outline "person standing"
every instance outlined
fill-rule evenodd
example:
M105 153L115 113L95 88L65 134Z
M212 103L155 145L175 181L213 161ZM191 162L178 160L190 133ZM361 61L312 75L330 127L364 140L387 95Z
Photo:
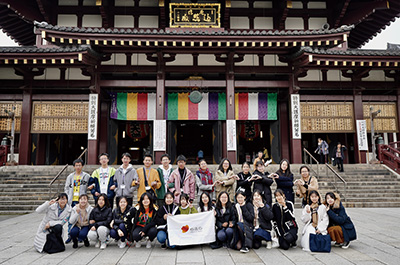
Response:
M344 171L343 166L343 162L345 158L344 151L348 150L347 149L346 147L339 142L338 143L333 153L333 158L334 158L339 171L342 172Z
M115 168L108 166L109 159L109 155L107 153L103 153L99 155L99 161L102 166L94 171L93 172L89 182L89 186L91 187L91 192L95 201L95 204L97 204L97 200L101 193L107 194L108 199L110 203L111 208L113 208L113 205L115 194L114 176L116 171Z
M281 189L284 193L285 194L285 198L290 201L294 204L293 180L294 178L292 173L290 169L290 165L288 160L287 159L283 159L280 163L280 167L279 169L273 177L277 185L277 189Z
M156 190L160 188L161 186L161 182L159 176L159 175L156 169L150 168L153 163L153 159L151 155L147 154L144 157L143 161L144 167L137 169L138 180L139 178L138 183L139 187L138 188L137 197L140 198L142 194L146 192L153 196L153 201L156 201L157 197L156 194ZM133 184L136 185L136 182Z
M208 169L206 161L202 158L199 162L199 169L196 173L196 182L198 189L198 193L200 194L204 192L209 194L209 195L215 202L215 191L214 189L215 183L213 180L213 175Z
M68 204L72 207L79 203L79 195L86 194L88 189L89 191L93 187L89 187L90 177L88 173L82 171L83 166L84 162L80 159L73 160L73 164L75 171L68 176L65 184L64 191L68 196ZM71 242L71 237L68 236L67 240L64 242L67 244ZM73 226L68 223L68 234Z
M164 203L165 194L169 191L168 188L168 181L171 174L173 170L172 169L172 165L170 164L171 160L168 154L163 154L161 157L161 164L157 169L159 176L159 177L161 184L160 188L156 190L157 200L157 206L162 207Z
M256 158L254 159L253 164L253 169L254 171L258 168L257 167L256 165L258 161L260 161L264 164L265 162L263 157L264 155L263 151L259 151Z
M119 201L120 197L125 196L127 200L128 205L132 207L133 201L133 194L136 187L135 186L138 180L138 176L136 171L130 163L131 159L131 155L128 153L124 153L122 156L122 162L123 164L119 167L115 173L114 178L116 197L116 204L119 205Z
M237 186L237 192L239 189L243 189L246 199L247 202L251 201L252 195L252 190L251 190L253 182L257 176L253 176L250 171L250 165L247 161L242 164L242 172L238 173Z
M269 207L272 207L272 193L271 188L270 188L273 183L273 174L269 175L269 173L265 171L265 167L263 162L262 161L258 161L256 165L256 169L253 173L253 176L257 176L254 179L254 183L253 190L258 190L260 191L264 201L268 204Z
M237 176L234 173L232 168L231 163L228 158L223 158L220 163L217 171L215 175L215 179L216 185L215 184L216 195L218 198L222 191L223 192L227 192L229 196L230 202L234 201L235 192L236 188L236 180Z
M186 163L186 157L183 155L179 155L177 158L177 162L178 168L174 170L170 176L168 183L169 187L169 191L173 193L175 198L174 199L175 204L180 205L180 197L182 193L188 194L191 201L195 199L195 178L193 174L190 170L185 167Z
M69 175L68 176L66 180L64 191L68 196L68 204L72 207L79 203L79 196L82 194L86 194L88 187L90 179L90 175L87 173L82 171L83 166L84 162L80 159L73 160L73 164L75 171Z
M320 163L324 164L328 162L327 157L329 153L329 147L328 143L320 138L318 138L318 146L314 153L318 153L320 156Z

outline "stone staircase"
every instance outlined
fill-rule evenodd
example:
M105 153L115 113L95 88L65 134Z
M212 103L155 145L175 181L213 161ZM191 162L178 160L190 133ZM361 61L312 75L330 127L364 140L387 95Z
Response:
M55 197L58 192L63 192L65 180L69 173L73 172L73 167L69 166L59 178L59 182L55 184L52 190L52 194L49 193L49 183L60 170L64 166L17 166L13 167L0 167L0 214L20 214L29 213L35 210L35 208L51 197ZM345 172L339 174L347 181L346 207L400 207L400 176L390 171L383 165L370 165L358 164L356 165L345 165ZM326 192L334 190L332 172L327 177L325 167L320 165L319 187L321 195L324 196ZM301 165L291 165L291 169L295 176L295 179L300 178L299 169ZM99 166L86 165L83 170L90 173ZM274 172L278 169L278 165L270 165L267 169L268 172ZM344 197L344 186L338 182L339 193ZM187 167L194 172L198 169L198 165L188 165ZM209 165L210 171L214 173L219 165ZM240 172L240 165L233 165L234 172ZM300 209L300 200L296 199L295 207ZM273 183L272 190L276 190L276 185ZM89 197L92 204L94 203L90 193ZM313 165L313 169L316 170L316 165ZM197 200L194 205L197 207ZM58 184L59 190L56 189Z

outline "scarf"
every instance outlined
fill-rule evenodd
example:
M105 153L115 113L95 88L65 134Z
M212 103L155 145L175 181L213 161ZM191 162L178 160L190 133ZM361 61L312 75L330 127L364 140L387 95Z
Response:
M310 206L311 210L312 220L312 226L315 228L317 228L318 224L318 207L319 207L318 203L312 203Z
M208 168L205 170L204 170L200 168L198 171L201 175L201 180L203 185L213 185L212 173L210 172ZM212 192L214 192L214 186L212 189Z
M243 215L241 207L237 202L235 205L238 215L238 222L244 223L243 222Z
M254 227L256 228L260 227L258 225L258 207L254 206Z

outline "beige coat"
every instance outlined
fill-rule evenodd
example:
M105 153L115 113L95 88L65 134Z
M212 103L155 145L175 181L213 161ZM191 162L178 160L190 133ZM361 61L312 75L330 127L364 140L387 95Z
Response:
M225 177L225 175L222 171L218 170L215 175L215 181L220 181L224 182L224 185L218 185L220 184L215 185L215 190L217 198L221 192L226 191L229 195L231 203L232 202L234 202L235 193L236 189L236 179L234 178L228 178L231 176L235 175L233 171L232 170L228 171L227 175Z
M311 180L309 186L308 184L308 189L307 189L303 186L297 186L296 195L300 198L305 198L307 193L307 190L309 191L314 190L318 191L318 182L316 177L311 177L310 175ZM308 183L308 181L305 181L302 177L302 180L306 183Z

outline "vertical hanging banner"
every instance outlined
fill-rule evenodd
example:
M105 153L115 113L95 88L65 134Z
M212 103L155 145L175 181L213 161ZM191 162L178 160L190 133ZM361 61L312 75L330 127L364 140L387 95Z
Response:
M156 151L166 151L166 120L154 120L154 129L153 150Z
M228 120L226 121L227 141L227 150L230 151L236 151L237 147L236 140L237 142L236 135L236 120Z
M97 140L97 128L98 104L98 94L90 94L89 97L89 103L88 122L88 140Z
M296 94L292 94L291 97L291 107L292 127L292 139L301 139L301 129L300 110L300 95Z
M358 142L358 146L360 151L368 151L368 146L367 131L367 127L366 120L356 120L356 125Z

